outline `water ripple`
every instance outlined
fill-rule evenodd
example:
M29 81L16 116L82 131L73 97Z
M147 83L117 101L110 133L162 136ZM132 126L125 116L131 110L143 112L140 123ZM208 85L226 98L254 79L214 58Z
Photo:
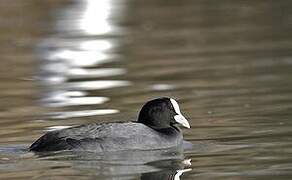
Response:
M58 112L50 113L49 115L54 119L63 119L72 118L81 117L92 116L101 115L114 114L119 112L119 110L113 109L100 109L96 110L84 110L70 111Z

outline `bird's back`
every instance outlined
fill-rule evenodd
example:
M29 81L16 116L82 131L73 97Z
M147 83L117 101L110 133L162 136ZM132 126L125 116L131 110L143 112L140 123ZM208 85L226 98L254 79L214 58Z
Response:
M99 152L108 151L117 151L134 149L136 150L159 149L171 148L180 145L182 142L182 135L178 129L171 128L166 131L157 131L141 123L128 122L130 123L115 123L93 124L88 124L61 130L53 131L47 133L41 137L30 146L30 151L47 151L70 150L82 150Z

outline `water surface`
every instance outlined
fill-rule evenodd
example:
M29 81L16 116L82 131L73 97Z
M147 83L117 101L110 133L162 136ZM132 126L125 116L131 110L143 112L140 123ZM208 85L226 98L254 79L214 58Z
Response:
M225 0L221 1L207 0L166 1L162 0L136 1L129 0L75 1L40 1L3 0L0 9L0 50L2 63L0 67L0 178L5 179L163 179L178 177L182 179L292 179L292 85L291 81L292 71L292 3L288 1L255 1ZM25 150L34 140L47 131L62 127L94 122L126 121L135 120L142 105L148 100L159 96L169 96L177 99L192 128L184 131L184 137L195 145L193 149L183 152L137 152L103 155L60 152L38 155L30 154Z

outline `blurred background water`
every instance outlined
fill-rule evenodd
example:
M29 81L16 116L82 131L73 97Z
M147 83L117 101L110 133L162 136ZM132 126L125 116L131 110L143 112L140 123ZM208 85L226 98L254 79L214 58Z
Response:
M287 0L274 1L270 0L220 0L187 0L183 1L173 0L121 0L117 1L111 0L42 0L0 0L0 14L0 140L0 179L170 179L181 175L181 179L291 179L292 175L292 50L292 2ZM43 133L53 129L92 122L126 121L135 120L142 105L148 100L159 96L170 96L177 99L192 128L184 131L185 138L195 144L195 148L182 154L169 154L153 152L135 153L98 156L90 154L75 155L63 153L47 154L43 156L36 156L26 152L26 148ZM190 165L188 159L192 160Z

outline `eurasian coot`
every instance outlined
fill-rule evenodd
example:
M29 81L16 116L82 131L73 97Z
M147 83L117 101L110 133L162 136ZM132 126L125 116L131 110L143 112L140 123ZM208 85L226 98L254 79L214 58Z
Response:
M175 124L179 124L190 129L190 125L180 111L178 103L173 98L162 97L147 102L142 108L139 114L137 122L124 122L102 123L97 123L89 124L48 132L37 140L30 146L29 151L45 151L74 150L81 151L91 151L98 152L132 150L148 150L172 148L180 147L183 143L183 138L181 130Z

